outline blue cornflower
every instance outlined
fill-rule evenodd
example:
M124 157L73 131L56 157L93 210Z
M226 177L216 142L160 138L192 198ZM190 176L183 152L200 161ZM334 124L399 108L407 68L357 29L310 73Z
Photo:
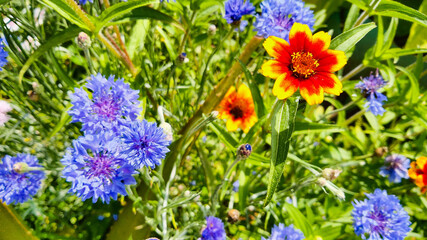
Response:
M99 73L96 76L92 75L91 79L86 83L85 87L91 91L91 98L89 98L88 92L81 88L76 88L74 93L70 94L71 103L73 104L72 108L68 111L72 118L72 122L82 122L82 131L93 133L101 131L105 129L111 130L117 132L121 126L125 125L128 120L136 120L137 116L141 110L139 107L138 95L139 91L131 89L130 86L121 79L114 81L114 76L111 76L107 79Z
M155 123L150 123L145 120L139 121L129 122L127 127L122 130L122 137L124 144L122 152L123 156L137 169L143 168L144 166L154 168L162 163L161 161L169 151L168 146L171 142L167 140L167 137L164 133L162 128L158 128Z
M258 35L266 38L270 36L276 36L289 41L289 32L291 28L295 22L308 25L312 31L315 20L314 19L313 11L308 8L309 7L304 7L304 3L300 0L264 0L261 4L262 15L257 15L254 25L255 29L254 30L258 32Z
M218 218L211 216L206 217L207 225L205 229L204 229L202 233L201 240L224 240L226 239L226 235L223 222Z
M132 174L136 173L133 167L129 164L127 160L121 156L120 151L122 146L120 140L115 133L106 131L93 135L88 134L73 141L73 148L69 148L66 154L60 162L65 166L63 172L63 176L67 181L72 183L71 191L84 200L91 198L94 204L100 197L103 202L110 203L110 198L117 199L118 194L127 195L125 185L135 184L136 182Z
M226 19L228 24L236 23L240 21L243 15L255 14L255 8L249 0L238 0L229 0L225 2L225 14L224 18Z
M7 64L7 62L8 52L4 50L6 41L4 40L6 39L0 38L0 71L1 71L3 66Z
M301 240L305 238L303 233L298 229L295 229L292 224L287 227L285 227L283 223L280 223L278 227L275 225L272 229L271 236L267 239L270 240ZM266 240L266 239L262 237L262 240Z
M375 75L372 74L368 77L363 78L361 82L356 85L355 88L361 89L361 93L365 94L367 101L364 107L368 107L368 111L372 112L375 115L381 115L386 111L382 106L384 101L387 101L387 97L378 91L381 88L386 84L381 75L379 75L378 68Z
M93 0L79 0L80 4L83 5L87 3L88 2L93 3Z
M373 194L366 194L367 198L363 201L359 201L355 200L353 203L354 208L352 212L353 222L353 226L355 230L355 233L363 239L374 240L386 239L399 240L403 240L409 231L411 231L409 217L408 213L404 210L396 196L387 194L386 190L376 189ZM366 235L369 235L368 239Z
M22 203L26 201L36 194L41 185L41 181L46 177L43 171L39 170L41 168L36 157L29 154L18 153L16 157L12 157L8 155L5 156L0 164L0 199L7 204L14 203Z
M240 187L239 180L237 180L232 184L233 186L232 190L235 192L238 192L239 190L239 185Z
M404 156L402 155L397 154L393 154L385 158L385 166L381 167L380 174L382 176L389 176L389 181L392 182L396 183L400 183L402 178L409 179L408 170L410 166L410 160Z

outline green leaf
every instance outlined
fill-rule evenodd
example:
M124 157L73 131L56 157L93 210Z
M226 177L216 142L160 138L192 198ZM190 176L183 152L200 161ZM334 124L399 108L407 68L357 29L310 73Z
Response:
M272 129L271 140L272 150L270 164L270 171L268 185L267 194L264 205L265 206L270 202L279 182L284 170L286 158L287 158L290 142L291 137L294 129L296 114L298 107L299 98L290 98L285 101L280 100L275 106L273 110L273 114L271 122Z
M306 238L310 237L313 233L313 230L309 222L303 214L296 208L292 205L288 203L285 203L284 207L285 207L289 215L293 220L296 228L301 230Z
M62 16L66 19L83 29L89 30L89 27L84 23L73 9L67 4L62 0L42 0L46 5L51 7L52 8Z
M82 30L82 29L76 26L72 26L55 35L48 40L44 43L30 56L21 69L19 73L19 82L22 82L22 79L25 73L29 68L33 62L34 62L47 51L51 49L51 48L64 42L70 40L78 35Z
M265 115L265 108L264 103L257 85L255 83L253 76L247 68L245 64L239 59L237 59L241 66L244 72L248 82L252 97L254 101L255 108L257 115L258 119Z
M397 69L401 71L406 75L407 75L410 81L411 87L411 93L408 95L410 104L415 104L418 100L420 94L419 89L419 84L418 80L413 73L409 72L406 68L400 66L396 66Z
M35 240L37 239L27 228L22 220L8 208L5 204L0 202L0 239L3 240Z
M413 23L411 29L410 28L410 33L405 46L407 49L420 47L423 48L427 48L427 27L421 25L416 23ZM427 12L427 0L424 0L419 9L420 13L426 14Z
M359 16L359 12L360 10L357 5L353 4L350 9L345 22L343 31L346 32L344 31L350 30L350 29L354 24Z
M395 17L409 21L418 23L424 26L425 27L427 27L427 15L424 14L416 10L398 2L389 0L382 0L381 2L375 10L374 14L375 14L383 16Z
M229 132L217 124L213 122L209 125L209 126L213 132L215 132L218 137L222 143L223 143L231 150L237 150L238 141L228 133Z
M306 122L296 122L295 124L294 135L306 134L313 133L320 133L325 132L330 133L341 132L346 130L346 128L340 127L336 125L330 124L325 124Z
M358 42L368 33L373 29L376 27L374 23L367 23L354 28L342 33L331 41L330 48L333 49L342 51L347 52L351 50L356 44Z
M427 53L427 48L408 49L394 48L393 48L384 52L380 57L381 60L384 60L392 58L396 58L402 56L418 54L422 54Z
M398 24L398 18L391 18L391 20L389 26L389 27L384 35L382 44L377 43L378 52L375 53L375 57L379 57L385 51L389 50L392 45L396 32Z
M110 21L127 13L136 8L142 7L149 4L159 2L156 0L130 0L126 2L122 2L115 4L103 11L99 18L98 22L96 24L96 32L97 32L105 26Z

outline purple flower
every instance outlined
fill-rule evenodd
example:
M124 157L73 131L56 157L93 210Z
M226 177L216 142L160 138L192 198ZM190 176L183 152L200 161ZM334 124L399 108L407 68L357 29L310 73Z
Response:
M6 41L5 40L4 38L0 38L0 71L4 70L2 68L2 67L7 64L8 60L7 62L8 52L4 50Z
M206 218L207 224L206 228L204 229L202 233L201 240L224 240L226 239L226 235L223 222L218 218L211 216L210 216Z
M402 178L409 179L408 170L410 166L410 160L404 156L402 155L397 154L393 154L385 158L385 166L381 167L380 174L382 176L389 176L389 181L392 182L396 183L400 183Z
M384 239L403 240L407 234L407 233L411 231L409 217L408 213L404 210L396 196L387 194L385 190L376 189L373 194L366 194L367 198L363 201L359 201L355 200L353 203L354 208L352 212L353 220L353 226L355 230L355 233L363 239L376 240ZM366 235L370 235L367 239Z
M105 129L111 130L115 132L118 132L121 126L125 125L129 120L134 121L141 110L139 107L138 95L139 91L131 89L130 86L121 79L114 81L114 76L111 76L107 79L99 73L96 76L92 75L92 79L87 82L85 86L87 89L91 91L91 98L89 98L88 92L81 88L76 88L74 93L70 95L71 103L73 104L72 108L68 111L72 118L72 122L83 122L82 131L93 133L99 132Z
M361 93L365 95L367 100L365 107L368 107L368 111L372 112L375 115L381 115L386 111L382 106L384 101L387 101L387 97L378 91L382 87L387 83L383 79L379 74L378 68L375 75L372 74L368 77L363 78L361 82L356 85L355 88L361 89Z
M231 185L233 185L233 189L231 189L235 192L238 192L239 190L239 180L237 180Z
M150 123L145 120L141 121L129 122L127 127L123 127L122 137L124 144L122 151L122 153L129 163L137 169L143 168L144 166L154 168L162 163L161 161L169 150L167 147L171 143L167 139L167 137L164 133L162 128L158 128L155 123Z
M285 227L283 223L280 223L278 227L276 225L272 228L271 235L267 240L301 240L305 238L303 233L298 229L295 229L292 224L287 227ZM266 239L262 237L262 240L266 240Z
M249 0L243 1L245 0L229 0L225 2L225 14L224 18L226 19L228 24L236 23L240 21L243 15L255 14L255 8Z
M79 0L80 4L83 5L87 3L88 2L93 3L93 0Z
M36 157L29 154L18 153L16 157L12 157L8 155L5 156L0 164L0 199L7 204L14 203L22 203L26 201L36 194L41 185L41 181L46 177L43 171L37 169L41 168Z
M270 36L276 36L289 41L289 32L291 28L295 22L308 25L312 31L314 23L315 22L313 12L308 7L304 7L304 3L300 0L264 0L261 5L262 14L256 16L256 22L254 23L255 29L258 33L258 35L266 38Z
M127 195L125 185L135 184L136 182L132 174L136 173L133 167L129 164L127 160L121 156L120 151L122 146L119 138L112 132L101 132L95 135L86 135L73 141L73 148L69 148L66 154L60 162L65 166L63 172L63 176L67 181L73 183L70 192L75 193L84 200L91 198L94 204L100 197L103 202L110 203L110 198L117 199L118 194Z

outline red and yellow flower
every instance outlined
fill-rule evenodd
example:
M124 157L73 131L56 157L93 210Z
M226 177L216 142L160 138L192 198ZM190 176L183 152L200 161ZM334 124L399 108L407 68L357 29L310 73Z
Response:
M240 127L246 134L252 126L257 122L257 117L255 112L253 99L249 88L245 84L241 84L236 92L235 86L230 88L221 102L219 106L219 113L218 117L221 119L227 119L226 126L229 131L236 131Z
M427 157L420 157L415 161L417 162L411 162L411 166L408 172L409 177L413 180L416 185L421 188L421 190L423 193L427 191Z
M289 97L295 93L299 88L302 97L311 105L322 103L324 96L324 92L336 95L340 95L342 91L342 85L339 79L333 73L342 68L347 62L346 57L343 51L334 50L328 49L331 41L331 36L325 32L321 31L313 35L307 25L298 23L294 23L289 34L289 43L282 39L274 36L267 38L263 45L269 55L276 59L270 60L262 65L262 73L267 77L276 79L273 89L273 94L280 99L284 99Z

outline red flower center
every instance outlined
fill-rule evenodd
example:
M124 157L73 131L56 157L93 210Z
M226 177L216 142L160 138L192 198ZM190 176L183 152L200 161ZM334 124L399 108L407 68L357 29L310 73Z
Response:
M318 60L314 58L313 57L312 53L308 52L304 52L300 51L302 52L296 52L292 53L291 58L292 56L291 62L290 69L293 73L293 75L297 78L307 78L314 74L316 69L319 65Z
M234 107L230 109L229 113L235 118L233 119L238 119L243 117L244 113L240 106L234 106Z

